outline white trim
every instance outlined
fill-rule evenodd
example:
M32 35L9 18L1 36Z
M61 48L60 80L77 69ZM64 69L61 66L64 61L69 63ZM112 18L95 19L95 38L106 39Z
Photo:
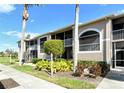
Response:
M102 51L80 51L77 53L102 53Z
M48 35L43 36L38 38L39 39L41 39L46 37L47 39L48 37Z
M48 41L49 36L48 35L44 35L44 36L37 38L37 43L38 41L37 48L37 57L40 58L42 57L40 57L42 53L40 47L41 47L40 43L40 39L45 38L45 36Z
M86 29L80 32L79 37L84 33L90 31L95 31L99 33L100 33L100 30L93 28L89 28L87 29Z
M79 39L81 35L86 32L91 31L95 31L99 33L100 37L100 50L98 51L80 51L79 49L78 53L94 53L103 52L103 39L102 38L103 34L102 36L102 31L99 30L94 28L90 28L86 29L80 32L79 35ZM79 46L80 46L80 45L79 44Z

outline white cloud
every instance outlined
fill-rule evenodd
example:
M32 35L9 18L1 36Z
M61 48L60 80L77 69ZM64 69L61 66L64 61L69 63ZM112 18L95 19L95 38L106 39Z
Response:
M10 36L15 36L20 38L21 37L21 33L16 31L9 31L7 32L2 32L2 34Z
M115 15L120 15L118 14L124 13L124 9L122 10L120 10L115 13Z
M29 22L33 23L35 20L33 19Z
M21 32L13 31L9 31L7 32L2 32L2 34L10 36L14 36L20 38L21 38ZM32 38L38 35L39 35L39 33L27 32L25 34L26 37L28 34L32 37L30 38Z
M8 13L15 10L17 8L12 4L0 4L0 13Z

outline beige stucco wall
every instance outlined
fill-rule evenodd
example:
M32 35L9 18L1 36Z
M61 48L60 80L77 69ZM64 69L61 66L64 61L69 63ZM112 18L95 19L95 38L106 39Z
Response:
M101 36L100 41L101 46L99 47L101 47L100 51L96 52L90 51L91 52L87 52L79 51L78 55L78 59L81 60L89 60L102 61L106 61L106 49L105 44L106 46L105 42L106 44L105 40L106 42L106 29L107 21L109 20L104 20L94 23L83 26L79 28L79 34L83 32L84 31L88 30L89 29L95 29L99 31Z
M78 53L78 59L81 60L85 60L83 61L87 60L92 61L90 60L95 61L103 61L103 56L102 52L98 52L96 53Z

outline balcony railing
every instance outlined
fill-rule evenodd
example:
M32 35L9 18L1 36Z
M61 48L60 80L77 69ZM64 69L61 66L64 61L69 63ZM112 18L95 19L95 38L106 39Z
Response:
M65 47L70 46L72 46L72 38L68 38L70 39L65 39L64 42Z
M113 40L124 39L124 29L118 29L120 30L115 30L111 33L113 33Z
M100 44L98 43L95 43L91 44L80 44L79 49L81 51L95 51L100 50Z
M33 46L29 46L29 50L37 50L37 45L31 45Z

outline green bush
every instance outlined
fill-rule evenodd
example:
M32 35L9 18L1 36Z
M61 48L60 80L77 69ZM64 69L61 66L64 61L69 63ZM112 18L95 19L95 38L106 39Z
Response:
M44 46L44 51L48 54L52 53L54 56L55 57L62 55L64 52L64 44L63 40L47 40L49 41L45 41Z
M96 61L84 61L80 60L79 59L78 64L83 65L86 67L92 66L98 64L100 62Z
M97 76L105 76L108 72L110 67L106 62L100 61L83 61L79 60L78 62L76 74L77 75L81 76L85 68L89 68L92 74L95 74Z
M54 61L53 64L53 71L56 72L64 72L71 71L73 66L71 61L64 61L60 60L62 61ZM41 70L45 69L49 71L51 70L51 62L42 60L42 61L37 62L36 64L36 68L37 70Z
M36 64L36 68L37 70L48 69L50 64L50 62L49 61L41 60L42 61L38 61Z
M72 69L72 62L70 61L59 61L61 62L57 61L59 62L55 62L54 61L53 66L54 71L59 72L65 72L73 70Z
M35 64L39 61L43 59L33 58L32 61L33 64Z
M58 58L54 61L60 61L58 62L63 61L68 61L66 59L62 58Z

